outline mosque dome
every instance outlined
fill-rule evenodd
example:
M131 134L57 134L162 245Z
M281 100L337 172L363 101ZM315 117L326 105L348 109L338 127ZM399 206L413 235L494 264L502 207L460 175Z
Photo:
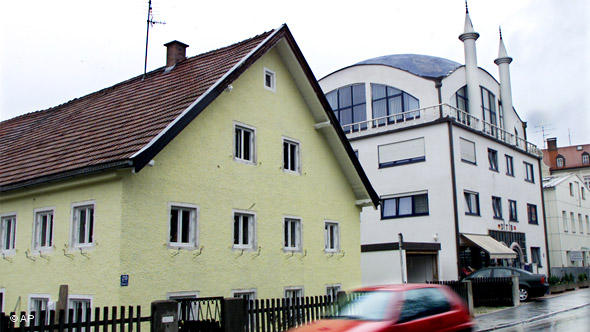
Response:
M425 78L433 78L446 76L462 65L454 61L438 57L425 55L413 54L394 54L368 59L360 62L354 65L384 65L400 69Z

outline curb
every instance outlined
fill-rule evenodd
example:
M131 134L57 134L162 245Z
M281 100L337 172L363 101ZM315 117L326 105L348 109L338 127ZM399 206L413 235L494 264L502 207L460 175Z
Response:
M483 332L515 326L515 325L526 324L534 321L543 319L551 316L569 311L578 309L590 305L590 303L586 303L581 305L545 314L532 317L523 321L518 322L514 322L497 325L490 328L480 329L474 330L477 332Z

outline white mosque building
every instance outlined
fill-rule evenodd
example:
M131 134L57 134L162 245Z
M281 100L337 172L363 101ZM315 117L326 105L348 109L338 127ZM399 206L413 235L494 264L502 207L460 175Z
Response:
M476 44L479 35L474 29L467 10L463 34L459 36L465 50L465 64L427 55L402 54L377 57L338 70L321 79L320 84L364 169L381 199L381 207L377 210L366 208L361 214L361 259L363 284L414 282L429 280L455 280L469 268L475 269L491 264L510 264L547 274L547 248L540 167L542 153L538 148L526 140L526 124L515 111L512 101L509 66L512 60L508 55L501 34L498 57L494 62L498 65L500 81L477 65Z

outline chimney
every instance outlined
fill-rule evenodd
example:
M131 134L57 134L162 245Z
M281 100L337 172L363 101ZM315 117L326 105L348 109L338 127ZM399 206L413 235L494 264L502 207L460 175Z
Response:
M170 67L183 60L186 59L186 48L190 46L176 40L174 40L163 45L167 47L166 67Z
M548 138L547 141L547 146L549 151L552 151L557 150L557 138L555 137L551 138Z

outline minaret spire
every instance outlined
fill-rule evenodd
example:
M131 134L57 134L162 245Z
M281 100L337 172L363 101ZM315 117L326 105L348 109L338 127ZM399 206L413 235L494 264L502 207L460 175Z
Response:
M479 38L479 34L474 29L470 17L467 2L466 0L466 9L464 31L458 38L464 43L465 63L465 75L467 88L468 102L468 112L474 114L479 107L479 84L477 78L477 65L476 48L475 41Z
M509 65L513 59L508 56L504 42L502 36L501 27L499 27L499 45L498 58L493 61L499 67L500 85L500 96L502 104L503 109L505 114L513 109L511 90L511 85ZM500 126L504 126L501 123Z

